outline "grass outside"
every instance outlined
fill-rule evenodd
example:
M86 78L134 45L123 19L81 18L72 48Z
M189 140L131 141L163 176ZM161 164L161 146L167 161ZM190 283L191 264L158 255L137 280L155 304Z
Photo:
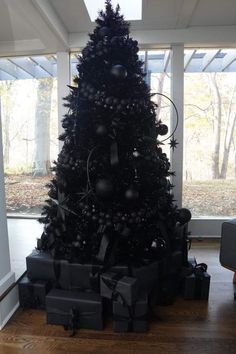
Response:
M189 208L194 216L236 216L236 180L213 180L209 181L185 181L183 185L183 206ZM49 181L51 177L33 177L29 175L8 175L5 177L6 191L6 197L7 213L34 214L39 214L46 198L47 198L47 189L45 186Z

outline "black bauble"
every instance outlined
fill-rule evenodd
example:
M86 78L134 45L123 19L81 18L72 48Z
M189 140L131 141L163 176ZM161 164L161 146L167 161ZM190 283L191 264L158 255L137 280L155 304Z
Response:
M98 196L103 199L107 199L111 197L113 193L113 185L111 181L107 179L100 179L96 184L95 189L97 196Z
M136 201L139 197L139 193L135 188L131 187L130 188L126 190L125 195L126 199L130 201Z
M102 125L97 126L96 131L96 135L100 137L105 137L107 135L108 131L106 126L101 124Z
M184 224L190 221L192 216L190 210L186 208L182 208L177 211L177 221L178 221L182 224Z
M111 74L118 79L125 79L127 76L127 72L126 68L122 65L119 64L112 66L111 70Z
M163 124L161 124L158 128L158 134L162 136L167 134L168 133L168 129L167 125Z
M98 31L98 35L102 38L106 36L110 36L109 35L111 31L109 30L111 29L105 26L103 27L101 27Z

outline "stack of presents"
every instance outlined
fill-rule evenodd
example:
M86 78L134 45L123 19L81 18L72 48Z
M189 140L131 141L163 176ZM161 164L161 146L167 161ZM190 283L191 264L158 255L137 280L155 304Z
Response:
M73 333L77 329L82 328L98 330L102 330L104 326L104 321L108 316L112 316L113 322L113 328L115 332L145 332L148 328L148 316L155 305L167 305L172 303L177 295L181 295L187 299L208 299L210 279L206 264L198 264L194 258L188 258L188 239L187 224L177 226L178 230L176 238L178 246L169 256L159 260L137 264L116 264L108 268L99 264L87 264L71 263L67 260L55 259L48 253L35 250L26 258L27 268L27 273L19 283L19 291L20 305L24 308L33 308L46 309L47 319L47 324L62 325Z

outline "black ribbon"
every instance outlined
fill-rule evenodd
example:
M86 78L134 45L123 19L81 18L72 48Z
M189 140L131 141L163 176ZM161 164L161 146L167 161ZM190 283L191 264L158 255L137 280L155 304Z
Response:
M99 262L104 263L106 258L107 258L107 253L110 242L110 238L109 235L105 234L102 237L98 253L96 257Z
M127 309L128 309L128 313L127 316L121 315L117 315L116 313L113 317L113 320L127 323L127 331L130 332L134 330L134 327L135 321L147 321L147 314L142 315L138 316L135 315L135 306L128 306Z
M193 273L195 274L195 288L194 295L196 299L200 299L201 298L202 288L202 280L204 279L204 275L207 270L207 265L204 263L199 263L201 264L197 264L193 269Z
M114 301L118 301L122 303L122 305L128 306L127 305L126 300L122 293L121 293L116 289L118 284L118 282L123 276L122 274L116 273L111 279L107 279L103 277L102 278L103 283L106 285L109 290L111 290L111 300Z
M116 141L114 140L111 145L110 150L110 162L112 167L114 167L118 165L119 163L118 149L118 145Z
M55 277L56 287L59 288L60 288L60 283L59 281L61 273L61 260L57 259L54 259L53 262L53 268Z

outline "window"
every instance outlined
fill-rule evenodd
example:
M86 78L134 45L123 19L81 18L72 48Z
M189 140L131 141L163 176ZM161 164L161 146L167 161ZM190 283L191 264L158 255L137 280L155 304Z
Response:
M236 109L236 49L199 49L197 50L185 50L185 67L184 82L185 86L184 103L184 158L183 205L189 208L195 217L210 216L220 217L236 215Z
M57 108L57 83L56 74L57 68L56 57L52 55L46 56L39 56L8 58L4 58L0 59L0 83L1 113L3 142L4 164L6 191L6 204L8 213L33 214L39 214L47 196L47 189L45 186L51 178L51 162L57 158L58 150L58 131Z

